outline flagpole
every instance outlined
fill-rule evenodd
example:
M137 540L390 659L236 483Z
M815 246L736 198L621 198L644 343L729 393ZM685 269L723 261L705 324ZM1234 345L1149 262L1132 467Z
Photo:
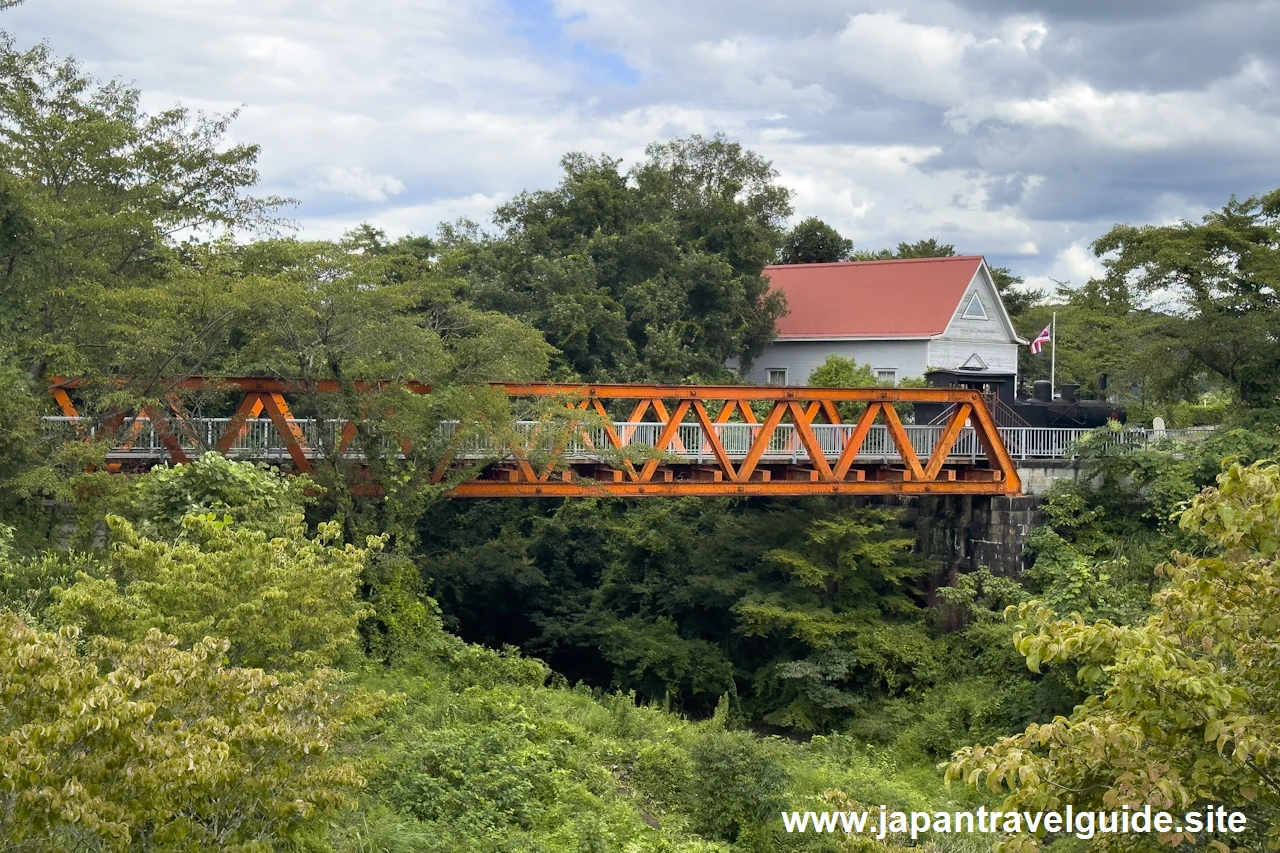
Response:
M1052 314L1051 331L1051 399L1053 399L1056 389L1056 312Z

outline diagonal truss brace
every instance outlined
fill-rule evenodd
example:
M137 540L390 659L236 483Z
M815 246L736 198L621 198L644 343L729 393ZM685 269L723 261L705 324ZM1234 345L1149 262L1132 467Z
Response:
M457 486L451 493L460 496L537 494L598 495L601 489L612 494L748 494L855 493L1017 493L1021 482L980 393L963 389L854 389L700 386L501 384L494 387L512 397L557 399L571 411L551 438L537 430L528 445L540 440L551 455L535 469L523 440L511 440L509 448L515 467L504 480L476 479ZM299 472L313 471L315 451L290 413L287 394L340 391L323 383L299 384L255 377L209 380L193 377L172 383L175 391L215 385L237 387L245 394L213 450L225 453L237 447L250 419L266 417ZM597 483L581 479L564 457L571 441L592 449L593 441L582 421L589 416L600 420L597 428L613 451L624 452L633 442L634 425L645 420L657 428L656 455L674 454L674 463L653 457L642 463L614 462L612 482ZM952 406L950 416L925 458L912 446L911 434L894 409L894 403L945 403ZM171 462L180 463L188 457L176 433L189 432L189 417L172 398L173 418L152 407L139 413L152 425ZM986 452L986 467L951 460L952 450L968 427ZM881 424L899 467L861 455L872 427ZM72 382L55 382L50 392L64 416L76 417ZM690 460L681 438L681 424L698 426L697 460ZM443 483L458 451L455 442L438 462L430 479ZM750 436L746 448L731 452L724 442L727 427ZM865 406L854 424L843 423L839 407L851 403ZM356 433L354 423L344 423L337 452L345 453ZM625 425L615 425L608 412L621 404L633 407ZM824 449L814 425L822 421L840 428L834 432L823 430L829 445ZM799 473L798 483L769 482L769 467L786 478ZM671 466L695 466L673 481ZM790 437L780 444L775 438L785 423ZM715 460L710 478L701 457ZM410 391L429 394L430 388L409 384ZM140 421L136 420L126 444L135 440ZM358 390L384 387L374 382Z

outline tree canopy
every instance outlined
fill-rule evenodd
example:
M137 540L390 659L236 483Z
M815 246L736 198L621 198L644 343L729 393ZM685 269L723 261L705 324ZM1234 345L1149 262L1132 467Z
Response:
M220 661L228 642L207 637L186 648L154 628L136 642L95 638L80 648L78 630L65 628L55 635L33 628L12 612L0 611L0 760L6 771L0 790L0 849L46 851L79 849L122 850L270 851L302 833L316 816L337 814L365 782L354 764L325 757L340 730L339 698L327 689L331 674L289 683L259 670L228 668Z
M1160 311L1159 321L1146 346L1155 381L1162 389L1198 393L1198 381L1206 375L1224 384L1247 406L1258 408L1280 405L1280 380L1274 367L1280 363L1280 343L1273 331L1280 325L1280 189L1270 193L1241 200L1233 198L1219 211L1209 212L1200 223L1183 222L1169 226L1118 225L1095 242L1094 249L1104 263L1106 276L1093 286L1109 302L1121 310L1135 305L1144 296Z
M836 229L816 217L808 217L797 224L785 235L779 255L779 262L785 264L826 263L845 261L851 258L853 250L853 241L842 237Z
M731 376L724 363L733 358L746 365L773 340L775 322L785 309L781 296L770 293L761 272L775 257L783 220L790 214L790 192L776 183L777 173L765 159L722 137L694 137L650 146L643 161L624 174L620 160L571 153L562 160L564 176L557 189L523 193L496 211L497 236L466 229L448 229L441 242L441 267L469 281L468 297L479 307L518 317L540 329L557 352L552 369L561 378L622 381L722 381Z
M143 365L154 354L111 345L113 336L126 332L119 314L148 296L172 307L177 303L159 283L175 257L178 238L217 229L269 228L284 199L252 197L247 191L257 182L257 145L226 145L225 134L235 115L207 116L177 107L150 116L140 109L138 90L116 82L98 84L74 60L58 58L43 44L22 52L7 33L0 40L0 221L3 286L0 290L0 345L10 349L38 381L51 371L78 376L116 369L121 357L136 359L130 367ZM198 304L186 306L186 336L170 342L164 363L171 370L198 367L208 341L225 330L226 313Z
M1210 397L1234 401L1251 410L1274 409L1280 399L1274 378L1280 355L1272 330L1280 320L1277 292L1280 287L1280 194L1279 190L1242 200L1233 199L1219 211L1210 212L1199 222L1184 221L1173 225L1116 225L1092 245L1104 268L1103 276L1077 287L1062 285L1054 296L1014 319L1024 338L1037 334L1056 312L1059 327L1057 365L1059 378L1080 384L1087 393L1099 393L1098 377L1108 375L1111 396L1141 404L1145 417L1158 410L1171 422L1175 403L1198 404ZM1022 352L1019 370L1030 379L1048 378L1048 361Z

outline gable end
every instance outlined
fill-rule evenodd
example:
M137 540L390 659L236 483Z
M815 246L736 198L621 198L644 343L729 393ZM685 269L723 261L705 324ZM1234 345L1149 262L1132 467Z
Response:
M953 316L940 338L950 340L977 340L1015 344L1028 343L1018 336L1007 313L984 260L979 266L963 296L955 307Z

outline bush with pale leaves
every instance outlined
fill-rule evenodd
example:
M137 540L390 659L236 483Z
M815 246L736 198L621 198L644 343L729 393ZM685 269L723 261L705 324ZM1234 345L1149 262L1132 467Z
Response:
M311 678L286 680L254 669L224 667L225 640L203 639L190 650L178 649L176 640L152 629L140 642L93 638L82 644L74 627L55 634L33 629L11 612L0 613L0 851L131 850L238 853L267 853L304 830L311 819L346 807L363 780L355 765L326 755L343 725L373 711L369 702L345 702L327 687L334 673L319 670Z

